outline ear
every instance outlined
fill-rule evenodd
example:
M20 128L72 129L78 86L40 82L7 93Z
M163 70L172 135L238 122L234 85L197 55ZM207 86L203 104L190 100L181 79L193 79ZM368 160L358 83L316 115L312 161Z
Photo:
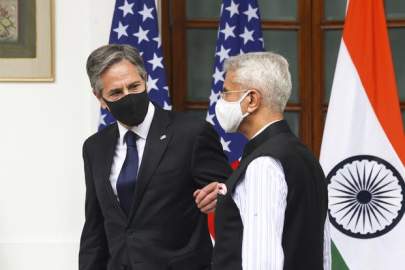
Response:
M256 89L252 89L249 93L245 99L246 105L246 111L251 114L252 113L258 109L261 105L262 101L262 97L261 93L257 90Z
M102 109L106 109L109 110L108 106L107 105L102 96L101 92L98 92L93 89L93 93L94 95L98 100Z

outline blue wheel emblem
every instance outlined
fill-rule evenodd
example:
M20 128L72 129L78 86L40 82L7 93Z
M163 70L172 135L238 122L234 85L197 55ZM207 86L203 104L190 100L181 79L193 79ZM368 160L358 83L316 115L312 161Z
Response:
M404 214L405 208L404 199L405 189L405 185L402 177L396 169L388 162L378 157L368 155L352 156L344 160L334 167L327 177L329 184L328 188L329 198L329 217L333 226L346 235L357 238L366 239L378 237L388 232L398 224Z

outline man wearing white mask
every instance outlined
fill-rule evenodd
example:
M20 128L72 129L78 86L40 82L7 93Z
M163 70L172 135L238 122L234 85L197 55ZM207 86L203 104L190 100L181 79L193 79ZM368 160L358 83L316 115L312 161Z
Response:
M212 270L313 270L330 269L330 241L326 223L327 211L327 183L318 161L290 130L287 123L283 118L283 113L291 92L291 77L286 60L280 55L267 52L240 55L229 58L225 63L226 76L222 95L216 106L216 116L223 129L228 132L242 132L248 139L239 167L226 182L226 187L219 192L216 213L216 241L212 263Z

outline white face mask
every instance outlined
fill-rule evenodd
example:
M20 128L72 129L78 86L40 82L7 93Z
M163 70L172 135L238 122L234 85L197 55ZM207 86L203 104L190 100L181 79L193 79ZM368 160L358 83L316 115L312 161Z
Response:
M215 109L217 119L219 123L225 132L236 132L240 124L246 116L250 115L248 112L243 115L240 104L243 100L250 92L246 92L238 101L231 102L227 101L222 98L218 100Z

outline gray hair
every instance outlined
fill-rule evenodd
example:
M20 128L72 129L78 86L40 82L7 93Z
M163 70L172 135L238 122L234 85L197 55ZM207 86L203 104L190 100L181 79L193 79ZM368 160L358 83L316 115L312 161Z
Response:
M147 74L145 68L142 57L140 55L137 49L129 45L110 44L101 47L93 51L89 56L87 60L86 68L92 89L98 94L100 94L103 88L101 77L103 73L113 65L122 61L123 60L127 60L134 65L137 69L141 78L146 81Z
M256 52L254 53L248 53L228 58L225 62L224 66L226 72L234 72L235 78L235 82L240 84L248 88L252 88L256 89L263 95L264 103L269 107L272 112L282 113L284 110L291 93L292 83L287 60L282 56L278 54L269 52Z

